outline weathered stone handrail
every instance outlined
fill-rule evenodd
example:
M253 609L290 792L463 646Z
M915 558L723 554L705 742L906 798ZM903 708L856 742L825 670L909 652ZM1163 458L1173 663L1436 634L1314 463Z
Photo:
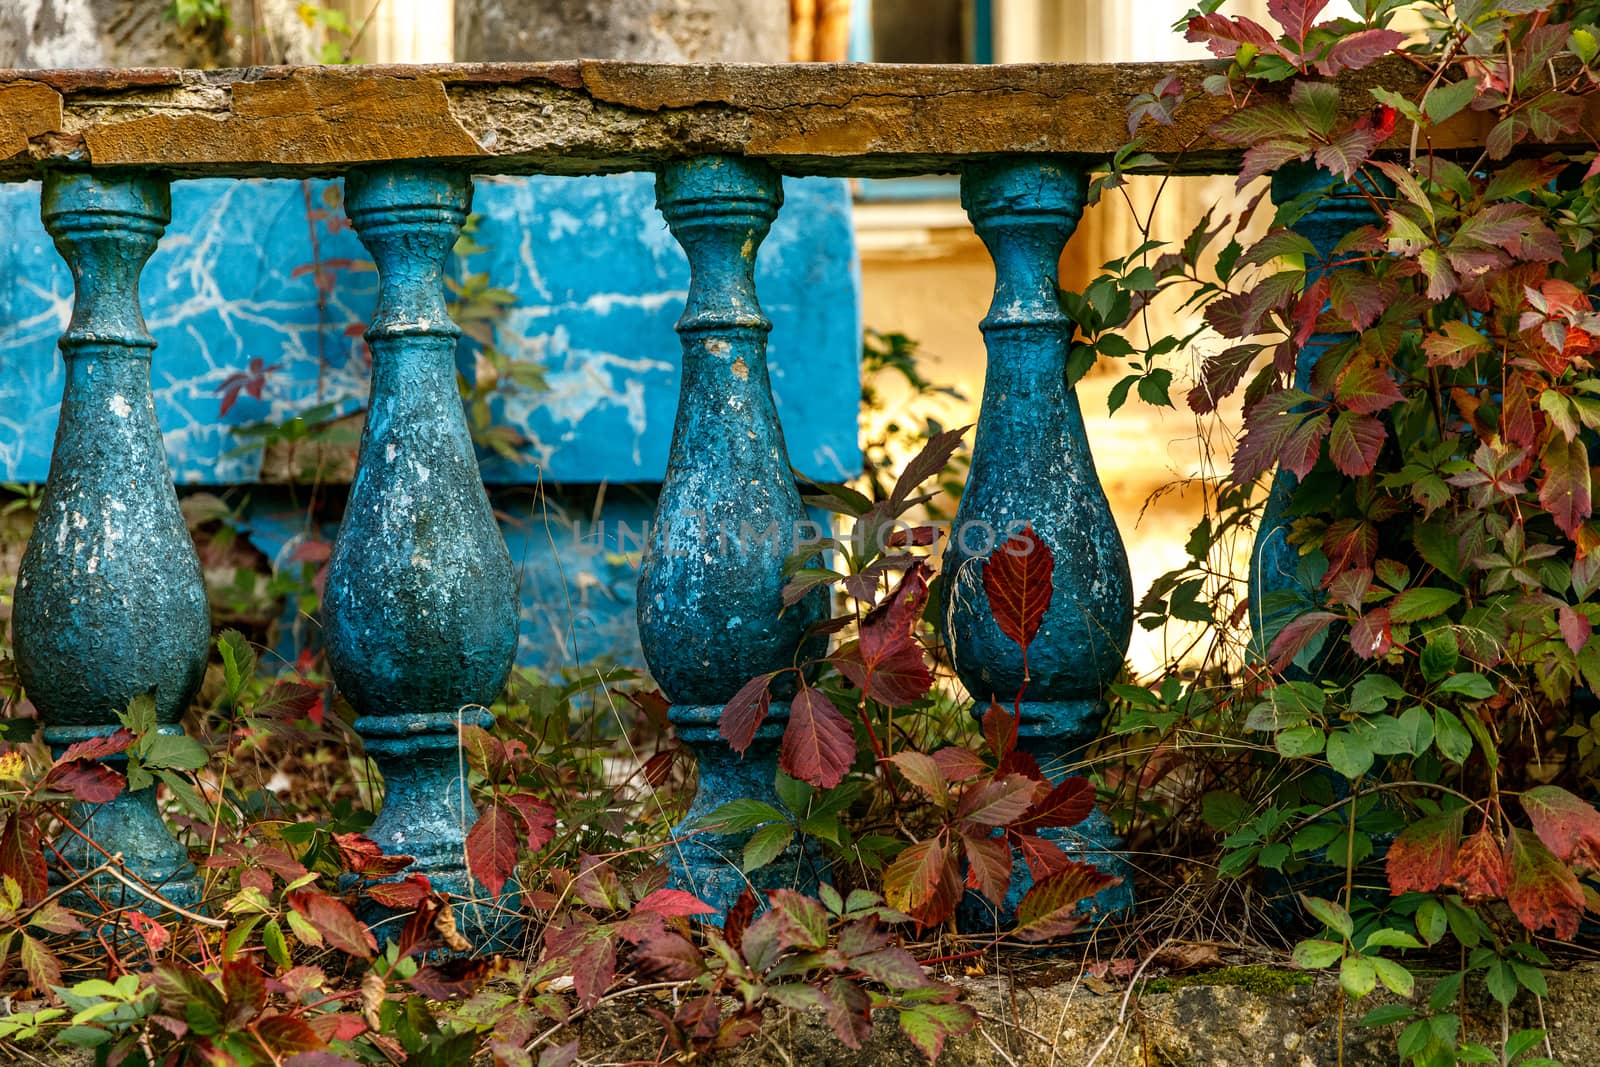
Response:
M1199 90L1201 78L1221 68L1213 62L959 66L852 64L720 64L699 66L580 61L557 63L265 68L217 71L150 69L107 71L0 70L0 181L27 180L61 165L155 168L171 177L332 175L363 164L409 159L456 162L476 173L590 174L652 169L669 162L713 154L755 157L784 174L867 176L953 172L970 158L1013 154L1049 154L1088 159L1110 156L1127 140L1127 103L1172 73L1188 93L1171 126L1145 125L1146 151L1197 174L1235 171L1240 151L1204 132L1230 105ZM1380 84L1399 91L1423 84L1407 60L1393 58L1339 78L1342 111L1353 116L1375 106L1368 88ZM1429 133L1434 151L1477 151L1496 116L1467 110ZM1402 120L1387 146L1398 151L1410 145L1411 127ZM1600 107L1590 97L1587 129L1600 120ZM1571 147L1593 147L1579 136Z

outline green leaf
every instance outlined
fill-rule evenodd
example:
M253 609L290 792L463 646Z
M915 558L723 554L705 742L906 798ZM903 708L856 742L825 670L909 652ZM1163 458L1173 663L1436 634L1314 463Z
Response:
M206 750L194 739L182 734L151 734L146 737L140 747L142 761L147 768L195 770L205 767L208 761Z
M1462 81L1448 84L1435 85L1423 100L1423 110L1433 123L1442 123L1460 111L1472 102L1477 92L1477 82L1469 78Z
M1410 589L1398 595L1392 602L1390 608L1391 621L1398 623L1413 622L1435 617L1444 613L1460 601L1461 594L1452 590L1430 587Z
M771 805L749 798L739 798L727 802L698 820L693 827L728 834L743 832L774 821L787 822L785 816Z
M1219 831L1230 832L1239 826L1250 813L1250 806L1238 793L1224 791L1209 791L1202 798L1202 820L1209 826Z
M1401 699L1405 694L1404 689L1388 675L1369 673L1357 681L1351 690L1350 711L1364 715L1382 711L1390 700Z
M1414 989L1414 978L1410 971L1398 962L1380 957L1369 957L1378 977L1386 987L1398 996L1408 998L1412 996Z
M1311 914L1329 928L1336 931L1348 939L1354 933L1354 924L1348 912L1335 902L1319 898L1301 895L1301 902Z
M1349 780L1354 781L1364 776L1374 763L1374 755L1371 738L1347 729L1328 734L1326 745L1326 757L1332 768Z
M1508 1005L1515 999L1518 989L1514 974L1505 962L1497 960L1489 966L1485 973L1485 986L1492 997L1503 1005Z
M1314 725L1306 725L1282 731L1276 735L1275 745L1280 754L1288 758L1301 758L1315 756L1322 751L1327 738L1322 728Z
M1402 930L1390 927L1380 927L1369 934L1364 942L1363 953L1378 947L1388 947L1408 949L1415 949L1423 947L1422 943L1414 936Z
M1434 713L1435 731L1434 743L1441 755L1458 764L1464 763L1472 752L1472 738L1459 718L1452 712L1446 709L1439 709Z
M793 827L785 821L764 826L751 835L744 848L743 869L746 873L762 868L778 858L793 840L795 832Z
M256 668L256 652L238 629L227 629L217 639L217 646L223 663L226 695L229 705L235 703L253 676Z
M1438 692L1442 694L1459 694L1475 700L1487 699L1495 695L1496 687L1489 679L1475 672L1453 674L1438 686Z
M1372 1027L1392 1025L1412 1018L1415 1014L1415 1009L1407 1005L1401 1004L1387 1004L1373 1008L1360 1019L1357 1025L1363 1027Z
M1416 928L1423 941L1430 945L1436 944L1447 933L1447 920L1444 908L1437 900L1430 898L1420 904L1415 915Z
M1342 958L1345 950L1342 943L1319 939L1309 939L1297 942L1292 954L1292 959L1296 966L1306 970L1316 970L1326 968Z
M1449 630L1440 630L1430 637L1424 647L1420 656L1420 666L1425 679L1432 684L1454 671L1459 659L1459 645L1454 633Z
M1341 967L1340 983L1346 993L1355 998L1360 999L1371 993L1376 986L1377 974L1373 959L1357 956L1346 957Z

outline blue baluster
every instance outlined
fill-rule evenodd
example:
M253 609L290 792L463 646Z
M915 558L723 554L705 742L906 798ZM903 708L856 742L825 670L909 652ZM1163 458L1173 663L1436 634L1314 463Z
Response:
M76 294L71 324L59 342L66 366L66 381L48 484L18 574L13 627L17 667L44 726L44 738L58 754L70 744L116 731L121 713L137 695L153 694L159 733L182 734L178 722L199 688L207 657L210 619L199 561L179 509L155 413L150 381L153 341L139 309L138 277L171 215L167 182L151 176L102 177L83 173L52 173L43 184L43 220L60 253L72 268ZM51 881L61 883L121 852L126 871L181 906L193 906L201 892L189 855L162 823L152 787L125 793L104 805L75 804L68 828L55 841L62 864L51 867ZM103 874L82 887L111 907L155 907ZM80 891L68 902L92 907Z
M969 164L962 177L962 202L995 263L997 287L982 327L988 351L987 373L969 477L944 557L943 625L956 670L982 714L994 698L1009 709L1022 691L1019 746L1035 756L1046 773L1059 779L1065 764L1095 738L1105 711L1102 692L1122 667L1132 628L1132 591L1127 555L1093 462L1076 393L1064 380L1070 332L1057 294L1059 257L1082 212L1085 173L1059 162L1025 158ZM1025 680L1021 647L998 629L981 579L986 557L1026 523L1053 553L1053 599L1028 653ZM1092 902L1096 914L1132 908L1131 873L1125 861L1110 851L1119 843L1099 811L1072 829L1046 831L1071 854L1125 879ZM995 919L971 894L963 907L963 921L986 929ZM1005 922L1031 882L1017 878L1000 917Z
M502 948L517 934L519 897L513 884L495 901L464 867L464 841L477 815L467 794L458 736L462 725L491 726L488 709L508 677L517 638L516 590L512 566L482 483L455 381L456 328L443 301L443 266L469 209L471 179L447 169L401 164L363 169L346 177L346 212L378 267L381 292L367 336L374 362L371 395L355 476L330 561L323 610L332 677L360 714L354 725L385 778L384 804L368 835L388 853L417 857L406 873L419 873L460 901L455 912L462 933L481 950Z
M1248 603L1255 657L1262 659L1282 626L1321 605L1320 575L1310 570L1309 560L1287 541L1293 519L1289 512L1299 479L1290 471L1275 472L1252 549L1248 583ZM1360 226L1380 222L1358 186L1340 181L1323 169L1303 164L1283 168L1272 177L1271 197L1280 206L1315 190L1324 196L1291 227L1311 241L1322 261L1326 262L1341 239ZM1296 356L1292 387L1309 392L1312 368L1327 349L1354 338L1354 333L1314 333ZM1321 672L1339 642L1324 635L1306 656L1315 662L1311 672L1290 669L1291 676L1305 678ZM1327 268L1312 263L1306 281L1311 285Z
M775 761L788 707L778 700L742 761L717 734L721 709L748 679L795 665L805 627L823 616L826 601L813 596L786 610L782 606L783 563L803 536L806 517L795 486L770 389L765 339L772 326L759 307L753 276L756 253L782 201L781 177L764 164L727 157L708 157L667 166L657 177L657 204L690 261L691 281L685 310L676 327L682 339L683 373L678 412L652 536L639 577L638 610L641 645L652 674L673 703L670 717L698 760L700 789L679 833L731 798L752 797L774 803ZM710 904L726 911L747 884L739 869L743 836L697 834L671 854L676 878ZM793 844L785 855L755 876L760 886L814 884L814 859Z

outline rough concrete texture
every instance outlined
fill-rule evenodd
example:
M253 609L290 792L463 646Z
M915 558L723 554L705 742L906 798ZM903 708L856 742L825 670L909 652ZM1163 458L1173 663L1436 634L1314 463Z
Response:
M1338 1067L1340 1000L1336 983L1325 975L1276 993L1261 993L1230 985L1206 985L1204 976L1170 992L1136 994L1125 1001L1123 987L1096 994L1083 982L1042 983L1020 976L1013 980L990 978L961 980L964 998L982 1014L981 1028L950 1041L940 1062L965 1067L1216 1067ZM859 1052L844 1048L818 1017L794 1016L773 1020L742 1048L711 1061L735 1067L782 1064L840 1067L918 1067L927 1061L898 1031L891 1012L879 1012L872 1037ZM1590 964L1550 975L1551 996L1543 1006L1553 1057L1572 1067L1600 1062L1600 965ZM656 1022L635 1007L620 1007L599 1012L580 1026L581 1052L612 1060L653 1056L661 1038ZM1342 1067L1390 1067L1398 1062L1394 1041L1400 1027L1363 1029L1354 1024L1371 1007L1394 1000L1385 994L1345 1007ZM1482 995L1475 999L1466 1034L1492 1044L1499 1029L1498 1012ZM1536 1005L1530 1002L1512 1013L1510 1029L1539 1026ZM1422 981L1416 1000L1424 1003L1431 982Z
M244 70L0 71L0 180L26 180L57 164L153 167L178 177L335 174L361 163L416 158L458 162L476 172L584 174L649 169L667 161L719 153L760 157L787 174L879 175L952 172L966 159L998 154L1039 153L1086 159L1106 157L1126 142L1126 105L1172 73L1189 93L1171 126L1147 128L1147 149L1193 173L1232 173L1239 153L1204 132L1230 106L1197 88L1213 63L931 66L856 64L743 64L681 65L586 61L556 63L252 68ZM1397 58L1340 78L1342 111L1351 116L1369 111L1373 84L1401 91L1421 88L1415 70ZM1441 152L1481 145L1493 115L1467 110L1432 132L1432 145ZM1401 124L1388 144L1398 151L1410 143L1410 127ZM1600 97L1593 97L1591 123L1600 121Z
M788 5L786 0L457 0L455 11L455 58L482 62L577 59L624 59L648 62L782 62L788 53Z

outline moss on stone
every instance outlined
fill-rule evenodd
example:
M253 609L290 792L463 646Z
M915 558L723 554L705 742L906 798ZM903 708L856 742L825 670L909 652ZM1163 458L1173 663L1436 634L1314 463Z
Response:
M1308 985L1313 982L1312 974L1262 965L1249 965L1223 968L1175 978L1160 978L1152 980L1143 988L1146 993L1164 993L1187 987L1202 986L1233 986L1252 993L1269 996L1285 993L1299 986Z

